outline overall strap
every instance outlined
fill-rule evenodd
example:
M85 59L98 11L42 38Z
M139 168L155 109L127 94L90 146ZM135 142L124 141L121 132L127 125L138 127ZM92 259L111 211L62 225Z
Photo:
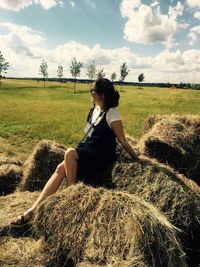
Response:
M91 108L88 114L87 119L87 120L85 121L90 122L90 120L91 120L94 109L94 108L95 107Z

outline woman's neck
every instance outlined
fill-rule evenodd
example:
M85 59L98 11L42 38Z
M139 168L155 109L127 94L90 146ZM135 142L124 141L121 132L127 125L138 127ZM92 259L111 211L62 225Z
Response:
M96 105L102 112L104 109L103 104L96 104Z

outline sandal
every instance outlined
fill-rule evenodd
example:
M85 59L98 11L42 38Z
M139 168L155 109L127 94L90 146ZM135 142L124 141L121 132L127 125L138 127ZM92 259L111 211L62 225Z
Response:
M29 209L25 214L21 215L14 219L10 222L10 226L13 228L21 228L29 224L32 218L33 214L33 210L31 209Z

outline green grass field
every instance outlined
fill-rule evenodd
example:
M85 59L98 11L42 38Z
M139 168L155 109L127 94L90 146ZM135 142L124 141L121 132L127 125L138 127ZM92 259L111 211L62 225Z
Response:
M69 146L74 146L80 140L83 135L83 130L88 111L91 106L89 90L91 84L77 84L77 91L75 95L73 92L73 83L64 83L60 88L58 83L49 81L43 89L43 82L20 80L11 80L7 79L2 81L2 88L0 88L0 154L4 154L7 156L17 156L24 160L32 150L34 145L41 139L51 139ZM140 86L141 87L124 86L121 95L119 108L123 121L126 133L138 138L142 135L142 130L144 121L150 114L200 114L200 91L188 90L182 90L166 88L149 88Z

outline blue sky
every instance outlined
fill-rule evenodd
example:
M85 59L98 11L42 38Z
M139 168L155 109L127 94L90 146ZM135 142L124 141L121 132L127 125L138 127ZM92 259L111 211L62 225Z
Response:
M175 83L184 82L199 83L200 55L199 37L200 33L200 0L162 0L65 0L0 0L0 50L10 65L7 76L24 77L38 77L39 65L43 59L47 61L49 77L56 77L56 71L59 62L64 68L64 77L70 77L69 67L73 57L82 62L84 67L81 73L81 78L86 78L86 67L94 60L98 69L103 68L108 79L112 72L116 72L119 79L119 71L121 63L126 62L130 71L126 81L137 81L138 74L145 73L145 82L170 82Z

